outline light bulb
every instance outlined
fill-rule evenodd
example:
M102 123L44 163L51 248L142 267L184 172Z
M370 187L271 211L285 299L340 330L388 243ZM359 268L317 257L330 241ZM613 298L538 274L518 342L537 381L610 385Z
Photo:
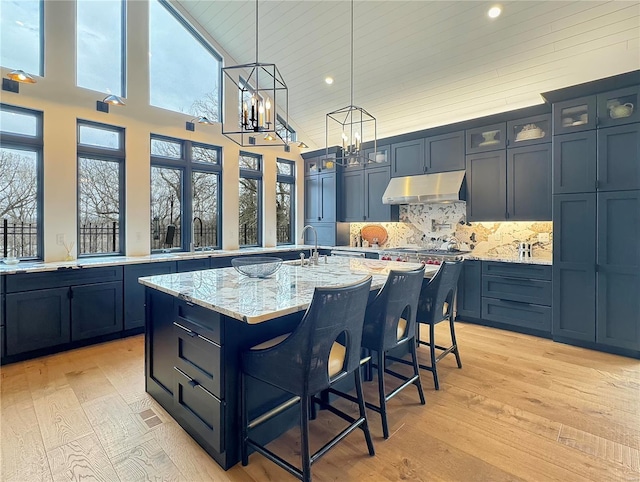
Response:
M495 7L490 8L487 14L490 18L497 18L501 13L501 7L497 6L493 6Z

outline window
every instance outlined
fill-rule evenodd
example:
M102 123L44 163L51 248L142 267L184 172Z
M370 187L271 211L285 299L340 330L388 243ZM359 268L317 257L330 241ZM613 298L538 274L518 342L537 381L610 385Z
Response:
M154 106L195 116L204 116L215 122L219 121L220 95L221 58L205 40L165 1L151 0L150 5L149 45L150 93L150 103ZM185 73L194 73L194 75L185 75Z
M261 156L254 154L241 152L239 159L240 174L239 185L239 242L240 246L260 246L262 243L261 228L262 212L262 179Z
M76 29L76 64L77 86L101 92L110 93L120 96L125 96L125 51L124 47L125 17L124 0L108 1L77 0L76 7L77 16Z
M11 69L19 69L32 74L43 75L43 0L3 1L1 6L2 12L0 16L0 64L4 67Z
M275 130L278 136L282 139L289 143L293 142L297 140L297 135L295 130L285 121L277 114Z
M294 244L295 221L294 207L295 179L295 165L293 161L278 159L277 163L276 198L276 218L277 244Z
M40 209L41 205L42 165L42 113L1 104L0 109L0 257L15 256L21 258L42 258L42 237Z
M192 142L153 136L151 142L151 251L164 250L186 250L192 247L196 250L221 248L221 218L220 214L221 198L221 148Z
M86 255L124 253L124 225L124 129L82 121L78 121L78 145L77 150L78 162L78 255Z

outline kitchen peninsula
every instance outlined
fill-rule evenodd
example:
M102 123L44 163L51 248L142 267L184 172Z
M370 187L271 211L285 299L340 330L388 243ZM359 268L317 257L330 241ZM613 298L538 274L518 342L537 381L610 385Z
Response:
M145 361L146 389L221 466L227 469L239 461L239 408L238 393L240 352L263 341L292 331L299 322L310 302L316 286L336 286L354 283L372 275L372 297L382 287L390 269L417 269L421 264L388 261L332 257L316 266L301 266L297 263L285 264L271 277L263 279L245 277L232 268L227 268L161 275L141 278L140 282L146 287L146 318ZM248 387L248 409L263 412L287 399L287 394L273 387L256 381ZM287 429L297 413L295 406L257 429L257 439L265 443ZM433 276L438 267L427 265L425 277Z

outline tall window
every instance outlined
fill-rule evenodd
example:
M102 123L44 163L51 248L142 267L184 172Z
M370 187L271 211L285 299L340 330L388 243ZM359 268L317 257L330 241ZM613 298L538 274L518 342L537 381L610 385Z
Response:
M83 121L78 121L78 250L79 255L124 253L124 162L125 158L124 141L124 129Z
M151 137L151 249L156 251L168 249L183 250L191 249L200 250L220 248L221 244L221 147L213 146L156 136Z
M295 178L295 165L293 161L278 159L277 164L276 200L277 244L291 244L294 242L295 222L294 208Z
M77 0L76 46L77 50L77 86L120 96L125 96L125 51L124 47L125 17L124 0L99 1L91 0Z
M12 69L19 69L32 74L43 75L43 0L37 0L3 1L1 5L0 26L0 64L4 67Z
M256 154L241 152L239 159L240 174L239 185L239 244L242 246L260 246L262 242L261 230L262 210L262 163L261 156Z
M15 256L21 258L42 258L42 235L40 210L41 202L42 168L42 113L0 104L0 257Z
M293 142L297 140L297 135L295 130L279 115L277 115L275 127L276 132L279 137L284 140L288 143Z
M217 122L220 118L220 68L221 58L205 40L164 0L150 0L150 10L149 40L150 98L151 105L178 112L183 112L195 116L206 116L209 120Z

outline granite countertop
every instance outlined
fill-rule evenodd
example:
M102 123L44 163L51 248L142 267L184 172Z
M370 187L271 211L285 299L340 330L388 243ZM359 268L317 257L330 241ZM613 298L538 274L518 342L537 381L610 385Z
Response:
M471 260L494 261L500 262L515 263L525 264L548 265L552 265L552 259L547 257L534 257L521 259L516 256L501 255L481 254L477 254L470 253L469 255L465 255L464 259Z
M61 269L75 269L121 265L185 260L212 257L229 257L256 254L272 254L289 251L309 251L314 246L304 245L285 245L274 247L267 247L243 248L235 250L218 250L191 252L179 252L161 253L139 256L103 256L82 258L71 261L48 262L36 261L22 261L15 265L6 265L0 261L0 274L30 273L48 271L55 271Z
M233 268L224 268L153 276L140 278L139 283L250 324L258 323L307 309L316 286L337 286L359 282L372 274L372 289L382 288L390 269L417 269L421 264L337 257L329 257L326 264L322 262L316 266L301 267L294 261L285 263L274 275L264 279L250 278L240 274ZM425 276L431 276L437 271L437 267L428 267Z

